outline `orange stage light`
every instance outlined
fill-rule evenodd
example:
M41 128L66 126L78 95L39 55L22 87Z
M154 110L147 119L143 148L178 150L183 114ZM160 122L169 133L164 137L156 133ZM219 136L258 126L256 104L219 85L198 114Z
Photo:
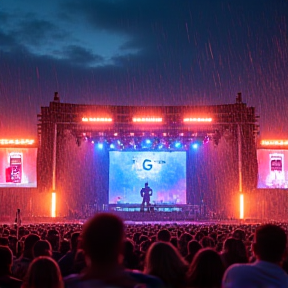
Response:
M0 139L0 145L33 145L35 142L35 140L31 139Z
M244 219L244 195L242 194L240 194L240 217L238 218L243 219Z
M288 146L288 140L263 140L260 142L262 146Z
M56 216L56 193L54 192L52 192L51 211L51 217L55 218Z
M188 123L193 123L208 122L212 122L212 118L200 118L193 117L189 118L185 118L184 117L183 122Z
M104 123L102 122L106 123L109 122L107 123L111 122L110 123L114 120L112 118L104 117L82 117L82 122L93 122Z

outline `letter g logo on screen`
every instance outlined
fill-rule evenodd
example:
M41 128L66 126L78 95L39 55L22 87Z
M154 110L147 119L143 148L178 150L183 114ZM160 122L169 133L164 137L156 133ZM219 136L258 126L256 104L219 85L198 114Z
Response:
M145 159L143 162L143 169L148 171L152 169L153 165L152 167L152 164L148 164L146 163L151 163L152 161L148 159Z

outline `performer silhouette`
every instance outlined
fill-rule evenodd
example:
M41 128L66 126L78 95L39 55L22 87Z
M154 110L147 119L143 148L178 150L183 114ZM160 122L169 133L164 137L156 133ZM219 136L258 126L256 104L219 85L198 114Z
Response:
M145 205L146 202L148 207L149 205L150 207L150 196L152 196L153 192L151 188L148 186L148 182L146 182L145 185L145 187L141 189L140 193L142 198L143 198L142 204L141 204L143 208Z

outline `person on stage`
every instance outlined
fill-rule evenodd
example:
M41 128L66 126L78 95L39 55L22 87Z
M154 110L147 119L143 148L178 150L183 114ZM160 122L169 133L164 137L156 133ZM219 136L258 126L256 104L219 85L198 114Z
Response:
M145 185L145 187L141 189L140 193L142 198L143 198L142 205L143 208L145 205L145 203L147 203L147 207L150 206L150 196L152 196L153 192L151 188L148 186L148 182L146 182Z

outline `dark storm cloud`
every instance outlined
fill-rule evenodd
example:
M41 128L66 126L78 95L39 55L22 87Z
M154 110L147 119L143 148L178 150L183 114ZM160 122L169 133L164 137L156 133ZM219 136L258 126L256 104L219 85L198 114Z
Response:
M122 49L139 49L142 51L141 56L142 58L145 49L158 55L162 52L161 49L164 43L166 49L175 49L175 44L180 48L189 45L189 40L187 36L187 24L191 16L189 13L189 2L185 1L184 5L178 5L176 1L166 1L162 0L158 1L93 1L89 0L84 3L81 1L67 2L65 7L69 12L74 13L77 17L81 17L82 21L87 21L93 28L102 29L111 33L121 33L130 37L129 41L124 45L122 45Z
M15 40L13 36L12 38L12 35L5 33L4 32L0 30L0 50L5 51L9 50L16 45L16 41Z
M115 1L106 1L102 0L96 1L88 0L84 2L79 0L72 3L68 1L64 7L77 18L85 21L95 29L102 29L111 33L122 33L129 36L129 40L120 47L124 50L131 49L137 49L136 57L132 56L134 62L130 61L132 55L120 56L114 56L116 60L124 66L131 67L131 62L136 67L141 64L142 69L147 68L165 69L170 68L188 72L194 69L197 74L204 70L207 65L213 65L217 73L225 70L237 77L237 71L249 68L245 67L241 68L243 61L249 62L252 56L258 57L260 50L265 58L269 50L267 42L262 42L260 37L265 36L265 27L273 32L278 28L265 22L267 16L273 15L273 5L266 2L261 8L252 1L234 1L233 6L226 1L187 1L161 0L157 1L147 0L135 1L131 0ZM248 43L254 39L258 40L258 47L250 47Z
M13 32L18 38L21 42L32 45L37 45L43 42L47 42L49 38L63 39L66 36L64 32L58 27L54 24L48 21L35 18L33 14L29 14L21 21L20 21L18 26Z
M9 18L7 14L1 11L0 12L0 17L2 25L6 23L7 23L8 19Z
M32 52L29 48L38 48L33 50L34 54L46 54L41 51L42 45L48 42L52 39L55 41L59 40L63 41L68 35L59 27L51 22L45 20L39 19L33 13L29 13L21 16L21 19L17 19L12 25L9 20L5 22L10 24L4 33L0 31L0 37L2 38L0 42L0 49L5 47L7 51L9 47L12 51L16 47L25 50L29 49L31 54ZM10 19L14 15L1 13L5 15L4 19ZM3 32L5 28L5 25L2 25Z
M39 111L39 106L48 104L54 91L58 90L61 96L61 101L76 103L123 105L206 105L229 103L233 102L237 92L242 91L244 101L255 108L268 125L262 125L262 130L272 131L270 122L279 123L287 114L284 108L287 102L288 48L288 2L281 0L277 1L221 0L192 1L158 0L121 0L117 1L95 0L61 0L53 2L54 8L48 18L43 19L34 11L27 17L27 12L20 15L11 25L11 16L15 12L5 12L0 32L0 48L2 52L0 60L1 67L0 76L3 80L0 92L10 109L18 112L17 117L26 119L23 123L31 121ZM27 95L31 95L32 111L28 108ZM110 45L109 40L114 37L120 40ZM25 113L21 112L23 108L21 98L25 100ZM107 36L111 37L104 43L103 39ZM288 134L287 128L283 127L277 131L286 130ZM109 53L104 53L114 45Z
M80 65L87 66L85 65L91 66L100 65L102 64L104 59L99 55L95 55L90 51L89 51L82 47L74 45L73 45L66 47L61 53L61 58L66 60L66 61L71 63L73 65Z

